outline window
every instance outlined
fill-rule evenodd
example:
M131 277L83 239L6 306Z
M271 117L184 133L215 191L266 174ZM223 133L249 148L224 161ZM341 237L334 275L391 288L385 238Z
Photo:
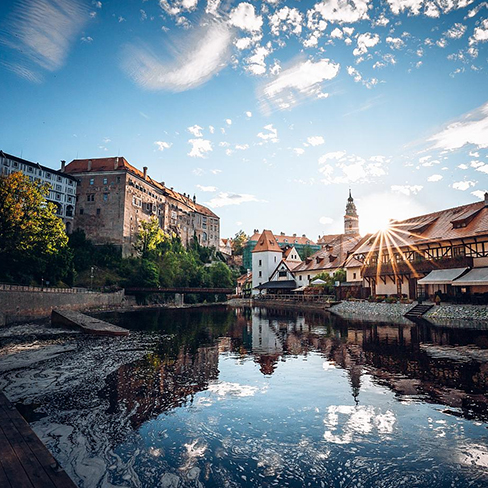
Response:
M309 275L308 274L307 279L310 280L311 276Z
M302 275L299 275L299 279L301 282L302 279Z
M116 182L119 183L120 183L121 179L120 176L117 176L116 178Z
M356 279L356 274L354 271L353 275L353 279Z
M104 202L108 201L108 193L104 193L103 196L103 201L106 201Z
M95 198L95 194L87 194L87 200L88 202L92 202L95 200L94 196Z
M58 184L56 184L55 187L56 191L62 191L62 186Z
M18 167L18 162L14 161L13 165L15 168Z
M73 185L73 181L72 180L68 180L68 185L71 186Z
M276 255L275 257L274 255L274 261L276 264L277 259Z
M90 178L89 183L90 185L94 185L94 178Z
M107 185L108 181L108 179L107 178L103 178L103 184L106 185Z
M46 177L47 179L51 179L52 176L51 173L47 173L46 171Z
M262 277L262 271L259 271L258 277Z
M285 277L287 276L287 272L285 271L279 271L279 277Z
M27 167L28 172L32 173L33 172L33 168L29 166L28 169Z
M61 176L57 176L57 181L60 182L62 181L62 177Z
M68 205L66 209L66 216L68 217L72 217L73 215L73 206L69 205Z
M61 195L60 193L56 193L56 197L55 195L56 200L61 200Z
M98 207L96 210L96 215L100 215L101 211L100 207L99 209Z
M259 264L257 265L262 266L262 260L259 260Z

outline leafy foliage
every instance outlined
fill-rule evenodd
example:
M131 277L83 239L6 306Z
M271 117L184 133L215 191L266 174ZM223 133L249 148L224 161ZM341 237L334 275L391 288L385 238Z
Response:
M243 254L244 246L247 241L249 238L248 237L243 230L241 230L236 233L234 238L232 241L232 250L234 255L241 255Z
M23 283L39 282L43 279L54 283L62 279L69 279L72 274L72 254L67 246L68 240L62 220L56 216L56 205L45 200L49 193L49 186L38 182L31 182L28 177L19 172L6 176L0 176L0 280Z

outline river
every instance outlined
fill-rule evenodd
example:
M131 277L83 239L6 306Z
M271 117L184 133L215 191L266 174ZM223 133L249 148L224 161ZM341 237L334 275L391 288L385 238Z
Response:
M397 325L348 321L323 313L301 313L270 309L221 307L174 309L102 314L98 317L131 330L129 338L92 337L38 323L10 327L0 330L0 385L79 487L355 487L488 487L488 331L433 327L425 324Z

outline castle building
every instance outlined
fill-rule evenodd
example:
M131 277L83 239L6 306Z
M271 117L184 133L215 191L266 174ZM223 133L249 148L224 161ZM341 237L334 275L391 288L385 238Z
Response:
M60 171L49 168L38 163L29 161L0 151L0 174L4 175L8 175L15 172L21 172L29 177L30 181L37 181L49 185L50 189L47 200L56 205L56 213L63 221L66 227L66 233L72 232L76 203L77 179L70 175L63 173L65 161L61 161L62 167Z
M220 240L220 218L206 207L197 203L195 198L165 186L164 182L157 182L148 175L146 166L142 171L131 165L123 156L93 159L75 159L64 168L65 173L78 181L77 194L78 207L74 221L74 228L83 230L88 238L98 245L105 244L112 244L120 248L124 257L133 254L136 235L141 221L147 221L154 217L158 219L160 227L166 232L177 235L186 247L194 237L202 246L218 248Z

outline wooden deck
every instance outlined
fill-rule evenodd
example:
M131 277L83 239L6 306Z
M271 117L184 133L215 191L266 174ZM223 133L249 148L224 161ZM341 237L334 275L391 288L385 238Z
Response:
M0 394L0 488L76 488L76 486L66 473L58 464L51 454L17 410L9 401L1 391Z

